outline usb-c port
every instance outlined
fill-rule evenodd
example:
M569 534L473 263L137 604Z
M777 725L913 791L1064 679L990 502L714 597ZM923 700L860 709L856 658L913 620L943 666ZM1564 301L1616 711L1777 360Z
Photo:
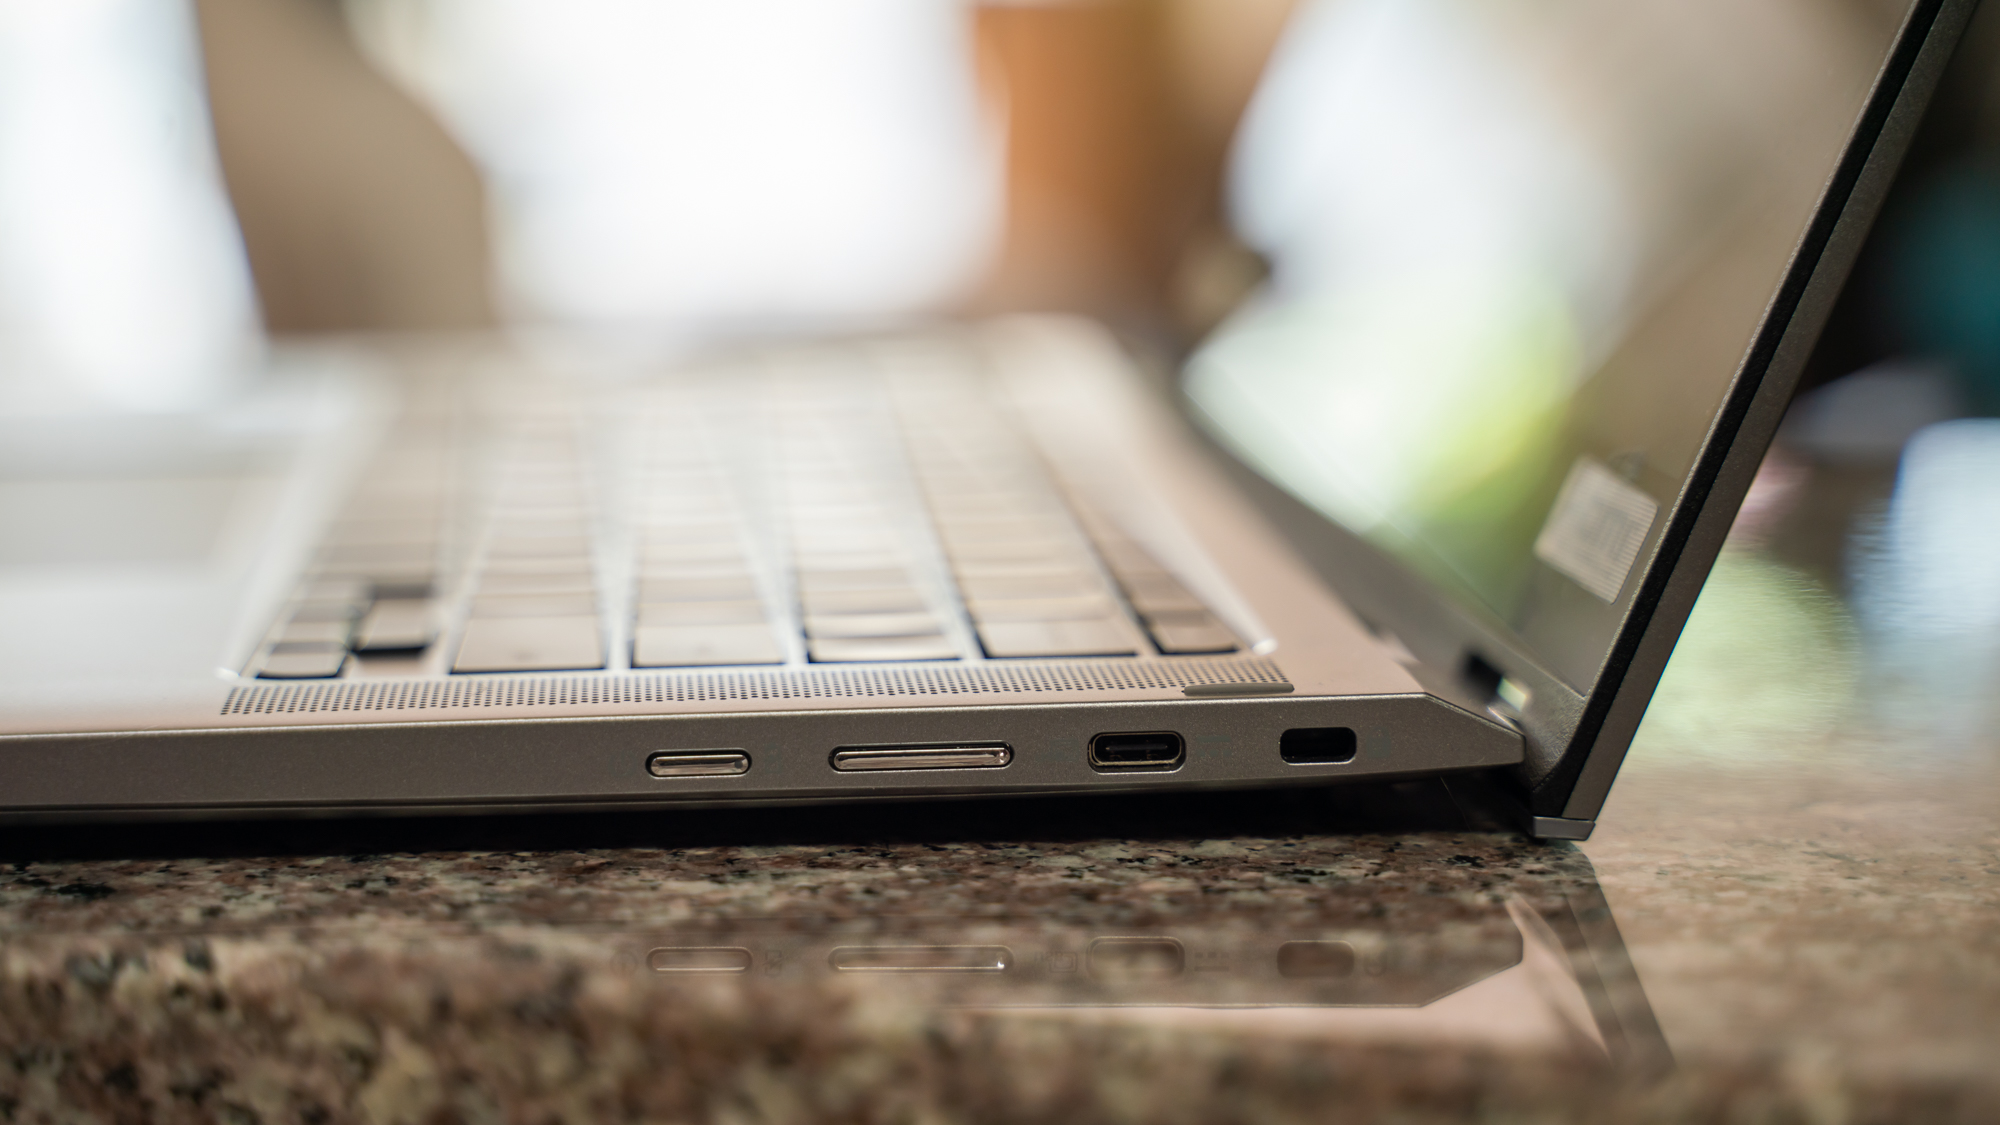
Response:
M647 772L657 778L727 776L739 776L748 772L752 762L747 752L738 749L713 749L709 750L664 751L651 754L646 761Z
M1171 732L1099 734L1089 743L1089 763L1093 769L1101 771L1173 771L1183 764L1185 756L1184 740L1179 734Z

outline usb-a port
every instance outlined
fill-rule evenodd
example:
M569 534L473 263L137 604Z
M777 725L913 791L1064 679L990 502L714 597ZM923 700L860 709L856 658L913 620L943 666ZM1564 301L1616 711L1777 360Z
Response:
M1092 768L1101 771L1169 771L1179 768L1185 757L1185 745L1182 736L1174 732L1102 733L1092 739L1089 746L1089 762Z

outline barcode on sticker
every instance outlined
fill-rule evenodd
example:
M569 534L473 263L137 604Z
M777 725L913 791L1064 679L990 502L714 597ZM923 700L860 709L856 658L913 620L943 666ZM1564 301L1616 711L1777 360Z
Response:
M1561 488L1534 546L1535 557L1573 580L1604 602L1615 602L1657 514L1657 502L1594 458L1582 457L1575 462Z

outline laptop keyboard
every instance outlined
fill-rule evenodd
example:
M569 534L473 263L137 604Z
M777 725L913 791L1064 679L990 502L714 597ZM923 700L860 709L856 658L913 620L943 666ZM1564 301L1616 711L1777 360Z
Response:
M461 673L604 668L606 643L601 626L603 603L599 583L597 524L576 425L560 408L545 419L511 419L501 445L486 526L466 588L468 605L450 670Z
M251 669L265 679L529 672L1208 655L1240 650L1239 638L1142 545L1062 489L1018 430L969 384L925 385L919 394L890 395L879 381L842 371L750 372L574 400L531 396L476 424L408 423L390 435L326 534L305 581L260 648Z

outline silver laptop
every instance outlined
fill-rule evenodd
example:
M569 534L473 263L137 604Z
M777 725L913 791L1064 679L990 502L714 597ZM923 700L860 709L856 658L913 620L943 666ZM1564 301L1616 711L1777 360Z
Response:
M1190 354L1165 365L1087 319L1023 316L737 348L642 372L598 361L588 342L524 353L479 340L357 342L280 352L259 387L202 416L5 420L0 453L0 815L11 821L585 809L1296 786L1436 776L1509 809L1534 836L1585 838L1970 3L1418 5L1353 2L1312 6L1287 35L1237 140L1232 197L1239 235L1271 265L1270 278Z

